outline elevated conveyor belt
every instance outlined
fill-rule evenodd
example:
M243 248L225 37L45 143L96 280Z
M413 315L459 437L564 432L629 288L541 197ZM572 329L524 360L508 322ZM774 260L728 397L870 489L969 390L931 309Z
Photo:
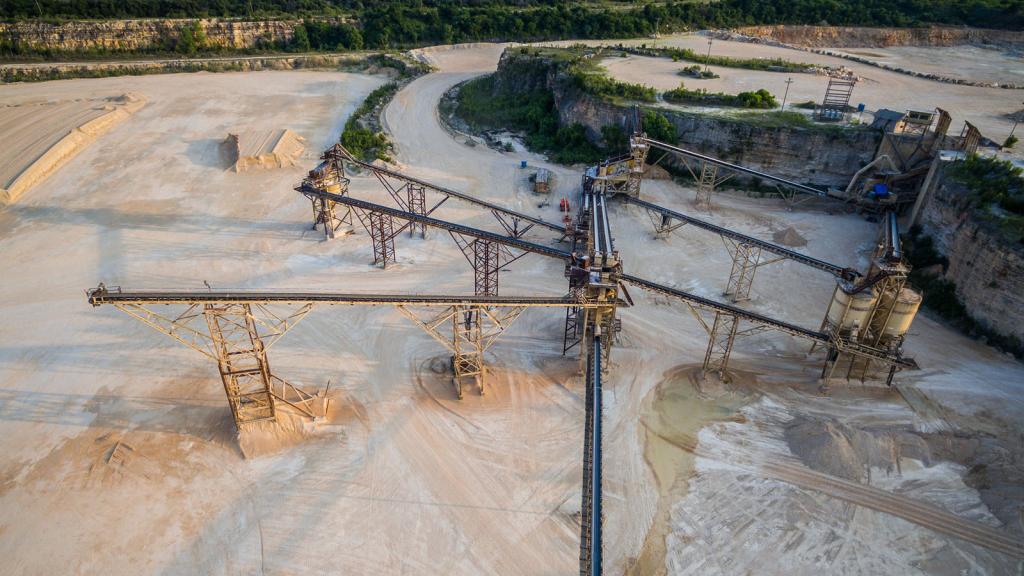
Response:
M87 292L89 303L95 306L106 304L209 304L215 303L264 304L305 304L312 303L330 305L403 305L447 307L456 306L596 307L596 304L584 303L570 297L506 296L466 296L399 294L354 294L348 293L314 292L250 291L245 290L213 291L198 290L194 291L128 290L113 287L92 289Z
M805 328L723 303L698 296L676 289L654 283L638 277L624 274L619 276L619 280L647 290L678 298L705 309L725 313L796 336L801 337L828 344L830 340L829 335L825 333Z
M740 242L757 246L761 249L795 261L813 268L825 271L835 276L846 279L851 279L859 275L854 269L846 268L790 250L781 246L751 237L732 230L703 221L673 210L656 205L646 201L624 195L619 195L621 200L670 217L677 220L709 231L714 233Z
M363 162L356 159L346 150L346 161L362 168L386 175L390 177L415 184L447 196L459 199L468 203L495 211L513 218L517 218L561 233L565 230L563 226L547 222L539 218L506 208L480 199L470 195L447 188L398 172Z
M653 147L712 164L738 172L747 174L780 184L794 190L821 197L827 197L845 201L845 196L835 195L825 191L759 171L748 168L709 156L681 148L665 143L647 138L642 140Z
M336 203L346 205L363 210L385 214L403 220L422 224L479 239L505 245L510 247L567 261L571 259L571 254L565 251L522 240L518 238L494 233L438 219L345 196L330 193L312 186L304 185L299 188L302 192L329 199ZM559 226L560 231L565 230Z

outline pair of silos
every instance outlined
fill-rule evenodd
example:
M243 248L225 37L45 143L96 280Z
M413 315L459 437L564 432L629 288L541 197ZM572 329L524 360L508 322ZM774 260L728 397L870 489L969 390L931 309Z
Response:
M907 287L902 287L897 290L885 290L877 291L873 288L862 289L840 282L835 291L827 315L827 322L830 328L845 337L862 341L872 336L883 345L903 337L908 331L919 308L922 300L919 293Z

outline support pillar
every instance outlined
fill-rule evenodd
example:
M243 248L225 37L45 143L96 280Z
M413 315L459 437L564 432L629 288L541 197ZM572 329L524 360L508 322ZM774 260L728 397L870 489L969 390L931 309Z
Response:
M263 341L258 334L250 306L246 304L228 304L222 305L206 304L204 311L224 388L236 426L240 429L246 424L259 421L275 419L276 411L272 389L272 379Z
M388 263L396 261L394 242L395 233L392 216L377 212L357 210L356 214L363 226L370 235L373 248L374 264L379 264L386 269Z
M423 216L428 216L426 207L424 187L410 183L406 185L408 207L408 211ZM426 224L420 223L410 222L410 237L414 236L418 230L420 237L426 238Z
M725 290L723 294L730 297L733 302L738 302L749 300L753 281L756 270L760 263L761 248L745 242L733 243L730 253L733 259L732 266Z
M498 286L500 263L500 255L501 247L492 242L477 239L472 242L474 278L474 290L476 295L491 296L498 296Z
M472 379L481 395L484 393L484 376L485 371L483 359L483 349L481 318L484 312L481 307L455 307L455 313L452 317L453 325L453 355L452 359L453 377L453 384L460 399L463 395L462 385L465 379Z
M710 162L703 162L695 202L697 207L709 210L711 209L711 197L716 184L718 166Z
M727 368L734 342L736 337L739 320L736 316L716 311L714 322L709 337L709 341L703 365L704 372L712 371L717 372L722 380L728 380Z

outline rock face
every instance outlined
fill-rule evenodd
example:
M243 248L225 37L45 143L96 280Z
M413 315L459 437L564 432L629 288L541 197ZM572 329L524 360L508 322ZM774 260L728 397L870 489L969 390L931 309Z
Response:
M914 46L950 46L987 43L1024 44L1024 32L1003 30L943 27L903 28L882 28L776 25L743 27L735 31L741 34L767 39L783 43L809 47L845 47L849 48L864 47Z
M140 51L164 48L178 38L182 29L198 22L205 33L207 45L211 47L231 49L257 48L290 41L295 27L301 20L246 21L227 19L173 19L155 20L71 21L58 24L34 21L11 23L0 23L0 37L38 51L44 50L72 52L83 52L91 50L114 51Z
M675 127L682 147L801 182L845 187L854 173L873 158L881 137L880 132L863 129L841 130L759 126L748 122L705 114L659 109ZM631 114L628 106L610 103L581 92L553 61L508 49L500 61L495 81L495 92L522 93L545 88L552 91L561 124L581 123L594 141L599 141L601 127L610 124L626 125Z
M950 261L943 277L956 284L956 292L970 315L988 328L1001 334L1015 336L1024 342L1024 246L1010 244L984 223L971 216L966 189L961 185L943 177L938 185L930 202L922 209L922 230L934 239L937 250Z

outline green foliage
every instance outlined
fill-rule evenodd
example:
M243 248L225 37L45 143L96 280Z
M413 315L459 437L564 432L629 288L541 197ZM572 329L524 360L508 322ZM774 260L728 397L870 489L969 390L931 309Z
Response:
M456 111L459 117L475 130L508 129L520 131L525 134L525 144L530 150L546 154L555 162L567 164L596 162L604 157L607 153L588 140L583 125L559 126L558 116L551 93L544 90L521 93L495 93L495 76L490 75L469 81L460 87ZM615 138L609 131L608 136Z
M1011 149L1017 144L1019 140L1016 135L1010 134L1006 139L1003 144L1003 148Z
M290 46L291 50L297 52L306 52L311 51L312 47L306 26L303 24L299 24L294 27L293 36Z
M618 3L594 3L548 0L466 0L447 2L433 0L238 0L6 0L0 3L0 19L71 19L233 17L256 18L330 16L355 16L361 23L367 44L374 47L487 40L578 38L617 38L647 36L657 29L662 32L701 28L726 28L755 24L816 24L906 27L932 23L1011 29L1024 29L1024 11L1019 0L746 0L721 0L714 2Z
M803 109L813 110L817 108L817 103L812 100L798 103L792 105L792 107Z
M974 206L980 209L987 209L996 205L1014 215L1024 216L1024 181L1021 177L1023 171L1008 161L974 155L951 167L949 175L952 179L965 185L971 194Z
M690 75L695 75L702 68L710 65L734 68L764 71L789 72L810 72L815 66L811 64L791 61L780 58L737 58L713 55L709 57L707 53L701 54L691 49L685 48L627 47L620 44L616 48L635 54L656 57L670 57L674 62L683 61L696 62L696 65L687 67L686 71L695 70Z
M346 122L340 141L344 147L357 157L369 162L379 158L389 160L388 152L392 150L392 144L383 132L375 132L368 127L369 120L379 113L379 109L390 100L399 89L398 83L390 82L371 92Z
M651 139L670 144L674 144L678 141L674 125L662 114L653 110L645 110L642 121L644 131Z
M710 79L719 78L719 75L709 70L705 70L699 65L692 65L686 67L679 71L678 75L699 79Z
M774 96L765 89L743 92L734 95L723 93L711 93L704 89L690 90L682 84L677 88L666 92L662 95L666 101L678 103L686 103L709 106L721 106L762 109L771 109L777 107L778 103Z
M586 71L576 68L571 73L573 78L580 89L595 96L606 98L622 98L630 100L645 102L654 102L656 98L656 89L642 85L618 81L609 77L601 71Z

